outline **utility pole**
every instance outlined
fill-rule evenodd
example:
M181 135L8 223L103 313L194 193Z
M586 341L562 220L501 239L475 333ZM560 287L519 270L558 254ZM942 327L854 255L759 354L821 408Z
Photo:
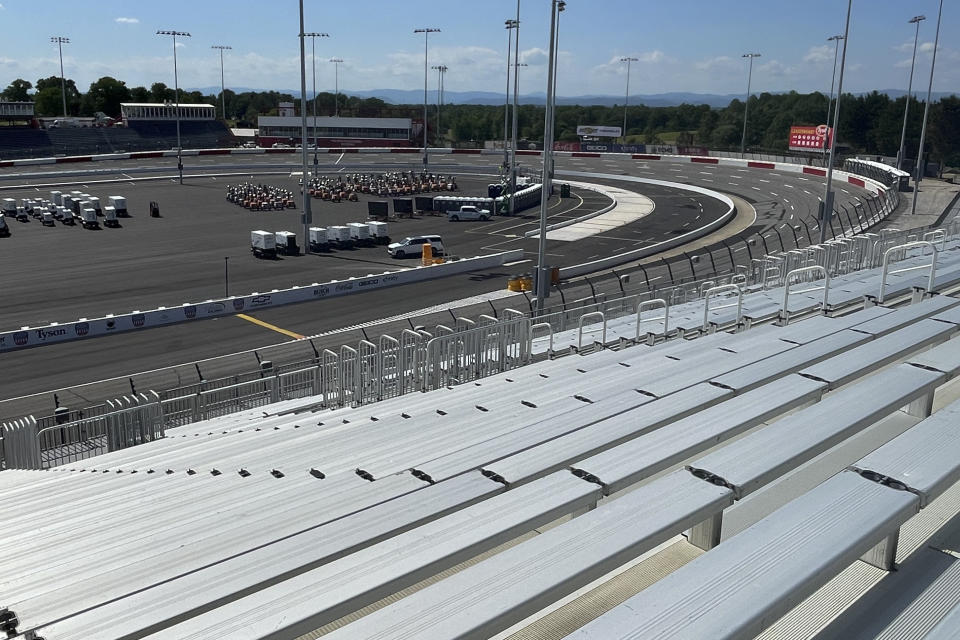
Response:
M221 87L222 109L222 116L225 122L227 118L225 106L225 92L224 73L223 50L232 50L232 46L220 45L214 45L210 48L219 50L220 57L221 77Z
M833 210L834 193L832 187L832 176L835 158L836 143L839 135L838 123L846 56L849 34L850 17L852 8L852 0L848 0L848 8L843 39L843 50L841 60L840 73L837 90L837 98L834 106L833 127L833 134L830 138L830 151L826 179L824 200L821 204L822 208L819 223L819 244L825 243L827 231L830 226Z
M752 69L753 63L753 59L762 55L759 53L748 53L741 56L745 58L749 58L748 84L745 105L743 131L741 145L741 156L743 156L745 152L745 142L747 130L747 118L750 94L751 94Z
M428 98L428 38L430 33L440 32L439 28L419 28L414 30L414 33L423 33L425 45L424 62L424 94L423 139L423 163L425 173L428 165L428 142L427 138Z
M924 144L928 118L932 95L932 86L934 74L942 13L943 0L940 0L936 30L927 96L920 139L913 196L911 208L911 215L915 215L916 211L919 194L919 185L925 169L924 152Z
M897 158L897 169L902 169L902 164L905 153L905 139L908 120L909 109L912 93L912 82L914 74L915 62L919 33L919 23L926 19L924 15L919 15L912 18L907 24L916 24L915 39L910 71L904 116L904 121L902 129L901 141Z
M58 44L61 76L61 85L62 99L63 115L65 119L67 116L66 98L65 87L65 81L62 54L62 44L69 44L70 42L68 37L55 36L51 37L50 41Z
M624 143L626 143L627 127L627 110L629 99L630 75L631 63L639 59L635 57L622 57L619 61L627 63L627 71L626 88L624 109L623 126L622 134Z

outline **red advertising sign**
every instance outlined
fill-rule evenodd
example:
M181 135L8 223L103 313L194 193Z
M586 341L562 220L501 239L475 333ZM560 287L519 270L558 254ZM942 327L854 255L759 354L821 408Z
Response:
M793 126L790 128L789 141L789 149L796 151L813 151L828 149L833 133L832 128L829 128L825 125L817 126Z

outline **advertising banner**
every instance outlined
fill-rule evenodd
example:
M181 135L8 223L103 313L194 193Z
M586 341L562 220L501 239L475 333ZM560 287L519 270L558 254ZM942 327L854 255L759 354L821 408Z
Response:
M553 150L558 151L577 152L581 151L581 146L579 142L564 142L556 141L554 143Z
M791 126L789 136L789 149L795 151L814 151L823 150L829 148L830 140L832 140L833 130L825 125L820 125L816 126Z
M601 126L577 126L577 136L596 137L621 137L621 127Z

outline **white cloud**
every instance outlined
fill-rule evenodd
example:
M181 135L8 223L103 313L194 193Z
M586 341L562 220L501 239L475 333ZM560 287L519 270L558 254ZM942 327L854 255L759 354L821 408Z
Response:
M542 66L548 64L548 53L546 50L539 48L532 48L521 52L520 61L532 66Z
M734 59L728 56L720 56L695 63L695 68L702 71L711 71L723 69L731 69L734 65Z
M140 19L132 17L119 17L115 19L115 23L126 24L138 24Z
M803 62L814 63L825 63L833 60L835 49L829 45L821 45L819 46L811 47L803 58Z

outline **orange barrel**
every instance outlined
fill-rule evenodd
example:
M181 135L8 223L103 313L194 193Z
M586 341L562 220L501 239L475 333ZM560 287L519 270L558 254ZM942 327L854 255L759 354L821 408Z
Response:
M432 264L433 260L432 245L428 243L424 243L422 250L422 262L423 266L427 266Z
M560 282L560 267L551 267L551 282L554 286Z
M522 290L521 278L517 276L513 276L507 280L507 288L509 291L518 292Z

